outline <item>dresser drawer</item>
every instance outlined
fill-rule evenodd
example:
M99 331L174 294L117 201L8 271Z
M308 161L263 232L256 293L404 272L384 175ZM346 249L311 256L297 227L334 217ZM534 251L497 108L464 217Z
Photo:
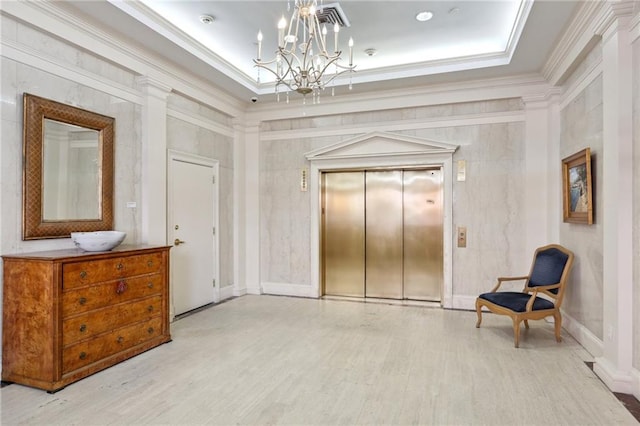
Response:
M128 301L161 293L163 288L162 274L154 274L130 278L125 278L115 281L111 281L86 287L82 287L67 291L63 293L62 314L63 318L80 313Z
M95 283L114 280L124 277L161 272L162 262L163 257L161 253L151 253L128 256L123 256L106 259L82 262L67 263L63 265L63 289L66 290Z
M158 317L147 321L141 322L98 336L94 339L83 341L79 343L68 347L63 350L62 360L63 366L63 374L65 374L137 345L149 340L162 334L162 318Z
M159 295L129 303L121 304L89 312L63 321L63 346L67 346L76 342L105 332L113 329L125 326L132 323L142 321L158 315L162 312L162 296Z

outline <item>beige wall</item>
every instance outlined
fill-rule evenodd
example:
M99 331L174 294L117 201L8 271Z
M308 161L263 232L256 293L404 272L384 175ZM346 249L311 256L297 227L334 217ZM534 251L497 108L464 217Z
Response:
M453 226L467 226L469 244L463 249L453 248L453 295L476 295L493 287L497 275L522 274L528 272L530 257L524 251L523 219L524 215L524 121L500 122L489 124L466 124L465 119L484 117L487 113L504 114L522 111L524 105L518 100L512 99L385 110L268 122L263 124L260 131L264 134L273 131L310 134L336 128L337 135L262 141L260 146L261 264L262 282L309 285L310 281L310 221L309 192L301 192L299 188L301 168L310 167L304 156L306 152L331 145L358 135L350 127L375 126L378 131L402 121L411 122L411 130L393 129L396 133L428 139L460 146L453 160L464 159L467 163L467 181L454 183L453 194L447 194L453 198ZM460 118L460 125L454 126L433 124L439 120L454 120Z

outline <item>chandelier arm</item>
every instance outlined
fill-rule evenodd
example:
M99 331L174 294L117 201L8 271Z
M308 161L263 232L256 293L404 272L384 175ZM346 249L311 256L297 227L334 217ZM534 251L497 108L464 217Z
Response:
M314 15L314 17L313 22L316 28L314 32L318 35L318 45L320 49L320 53L318 54L327 56L327 53L325 41L321 30L319 21L316 15Z

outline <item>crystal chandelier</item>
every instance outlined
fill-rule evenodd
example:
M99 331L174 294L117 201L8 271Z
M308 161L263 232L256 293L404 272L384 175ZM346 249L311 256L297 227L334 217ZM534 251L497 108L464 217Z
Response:
M262 60L262 46L263 36L260 30L257 37L258 43L257 59L253 60L258 70L258 85L260 81L260 69L266 70L275 77L275 91L279 102L281 88L287 93L287 103L289 91L294 91L303 95L306 100L306 95L312 94L314 102L319 101L320 91L329 86L335 78L346 72L353 72L355 67L353 63L353 39L349 38L349 66L340 64L342 51L340 51L338 42L340 27L339 23L334 24L333 29L332 52L328 46L326 25L321 25L317 13L318 9L317 0L295 0L294 8L288 27L286 19L282 17L277 26L278 30L278 46L273 59L269 60ZM292 9L288 2L288 10ZM320 11L324 7L320 4Z

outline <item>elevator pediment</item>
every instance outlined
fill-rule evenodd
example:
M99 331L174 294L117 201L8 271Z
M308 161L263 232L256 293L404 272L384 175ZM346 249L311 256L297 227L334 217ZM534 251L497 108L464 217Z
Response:
M325 147L309 152L305 156L309 161L327 159L350 158L375 157L414 154L420 154L424 155L433 154L452 154L458 147L457 145L399 134L380 132L373 132L362 135Z

